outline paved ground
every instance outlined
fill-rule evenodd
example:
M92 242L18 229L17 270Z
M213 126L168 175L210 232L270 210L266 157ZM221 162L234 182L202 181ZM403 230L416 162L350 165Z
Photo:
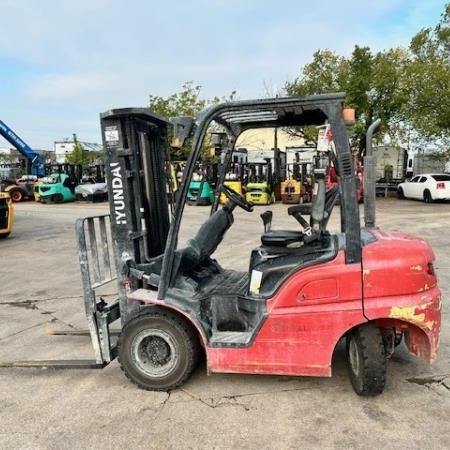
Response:
M450 267L449 240L450 204L425 205L419 202L378 199L377 224L383 228L399 229L428 238L437 255L437 271L444 296L444 311L441 347L437 362L432 367L409 355L404 347L399 347L388 366L388 382L383 396L367 399L358 397L353 392L347 377L343 348L339 347L333 365L334 376L329 379L268 376L216 375L208 377L201 366L183 388L168 394L141 391L128 382L115 362L102 371L58 371L27 369L0 369L0 445L1 449L148 448L218 449L247 448L252 449L325 448L385 448L450 449L450 314L447 305L450 292ZM26 358L32 359L92 357L87 339L82 337L47 337L45 329L85 328L82 310L80 281L73 226L76 217L106 212L106 205L81 204L41 205L30 202L16 205L16 225L10 238L0 241L2 273L0 300L0 359ZM262 228L258 212L250 214L239 211L224 244L217 253L217 258L225 265L246 269L250 249L256 246ZM206 214L206 208L188 206L183 231L185 237L193 234L195 220ZM294 220L286 214L286 205L274 205L274 227L296 226ZM335 211L330 227L336 227L339 211Z

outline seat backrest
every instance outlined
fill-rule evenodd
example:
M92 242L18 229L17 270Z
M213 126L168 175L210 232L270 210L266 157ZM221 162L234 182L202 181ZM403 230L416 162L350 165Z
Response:
M189 263L192 269L213 254L219 244L221 243L226 232L229 229L233 222L233 214L226 209L220 209L210 216L204 224L200 228L194 237L187 242L187 247L182 250L182 256L183 262Z

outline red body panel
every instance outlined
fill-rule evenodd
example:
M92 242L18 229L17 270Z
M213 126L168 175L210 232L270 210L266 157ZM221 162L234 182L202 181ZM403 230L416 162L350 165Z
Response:
M425 358L431 361L435 359L439 341L441 318L441 293L437 286L437 281L432 265L435 258L433 251L425 241L399 232L386 232L378 230L372 231L378 239L376 243L366 246L363 251L364 268L363 272L364 306L365 315L371 320L377 320L381 326L395 326L403 331L408 330L408 341L409 349L418 356Z
M198 331L205 347L209 372L326 376L331 376L331 362L336 343L351 329L370 320L376 320L378 327L406 332L408 348L419 356L433 360L439 344L441 296L433 269L434 253L425 241L397 232L372 231L377 240L363 247L363 264L346 264L344 251L340 251L333 261L302 269L290 276L267 303L268 316L250 346L245 348L209 347L206 337L199 326L184 312L175 307L157 299L155 292L140 289L130 294L128 298L147 303L158 304L177 311L192 322Z
M333 261L301 270L292 275L282 286L273 298L268 301L269 315L251 346L243 349L227 348L207 348L208 367L211 372L229 372L331 376L331 359L336 344L346 331L365 320L362 314L361 289L361 264L346 265L344 253L340 252Z

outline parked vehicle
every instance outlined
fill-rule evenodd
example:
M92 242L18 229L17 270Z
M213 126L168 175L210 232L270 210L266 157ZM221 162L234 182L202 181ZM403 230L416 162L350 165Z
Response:
M7 185L3 191L8 192L13 202L20 202L27 199L34 199L34 192L39 178L35 175L25 175L15 180L6 180L3 182Z
M438 158L435 154L431 153L424 153L421 152L417 153L411 153L408 155L407 168L406 166L405 177L407 179L411 179L413 176L426 173L446 173L448 166L448 161L444 158Z
M272 163L270 158L266 158L265 162L254 163L248 164L248 181L245 187L245 198L247 202L251 202L255 205L269 205L275 202L274 184L272 174Z
M192 180L189 185L188 198L188 205L211 205L214 201L214 191L209 182L204 179L199 180Z
M49 176L42 179L42 184L39 185L39 197L41 203L53 202L58 203L73 201L76 199L75 188L77 184L76 180L64 173L54 173Z
M275 196L270 185L266 180L262 182L248 183L246 186L246 193L245 197L247 202L250 202L256 205L269 205L275 202Z
M12 230L14 222L14 209L11 198L9 193L5 192L0 192L0 238L4 238L8 236Z
M0 135L4 138L11 144L26 158L30 171L31 175L44 176L45 174L44 165L44 161L41 156L37 153L22 139L11 129L2 121L0 119Z
M200 206L211 205L214 203L215 198L214 189L212 181L213 175L217 169L213 164L202 164L204 163L198 165L197 171L193 176L189 184L188 195L188 204Z
M397 190L398 198L402 199L406 198L423 200L426 203L430 203L436 200L450 200L450 175L444 174L418 174L410 180L399 184Z

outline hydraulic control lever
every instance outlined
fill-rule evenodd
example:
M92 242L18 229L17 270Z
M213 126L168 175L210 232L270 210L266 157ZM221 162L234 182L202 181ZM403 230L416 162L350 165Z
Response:
M268 210L261 214L260 215L261 218L263 222L264 228L264 232L266 232L270 231L271 227L272 218L273 216L273 212Z

